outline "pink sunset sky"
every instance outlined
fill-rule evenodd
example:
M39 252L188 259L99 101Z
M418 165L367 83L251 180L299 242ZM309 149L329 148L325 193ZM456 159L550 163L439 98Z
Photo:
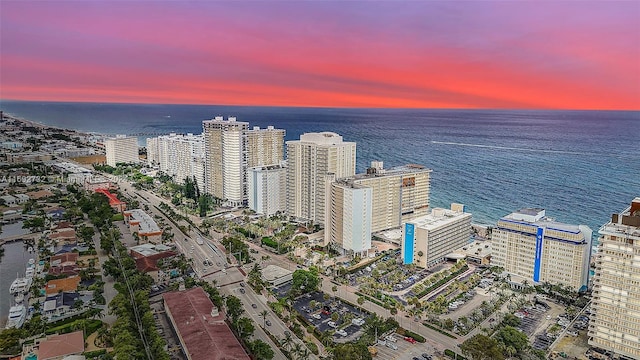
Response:
M0 6L0 99L65 101L346 107L588 109L640 109L640 1L261 1L257 2L237 1L1 1Z

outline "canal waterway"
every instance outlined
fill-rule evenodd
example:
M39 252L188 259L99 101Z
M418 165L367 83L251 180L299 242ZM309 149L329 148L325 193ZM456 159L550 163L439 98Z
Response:
M35 253L30 254L22 241L15 241L1 245L4 249L4 254L0 259L0 329L3 329L7 319L10 308L14 303L14 298L9 292L10 284L15 280L17 273L21 276L25 276L26 266L29 258L35 258ZM22 221L3 225L0 239L19 235L28 234L28 229L22 229Z

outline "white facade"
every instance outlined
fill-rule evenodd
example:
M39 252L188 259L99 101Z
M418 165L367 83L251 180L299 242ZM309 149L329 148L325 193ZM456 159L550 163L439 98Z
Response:
M527 280L530 284L546 282L565 285L577 290L584 289L588 286L589 267L592 231L587 226L563 224L546 218L544 209L528 209L517 211L500 219L492 231L492 266L498 266L504 268L507 272Z
M333 245L341 249L344 253L355 255L357 254L366 256L371 247L372 200L372 189L338 181L331 184L331 198L329 212L330 210L330 219L324 233L329 235L329 242Z
M194 135L190 133L185 135L172 133L172 134L147 139L147 151L148 161L150 165L158 165L158 169L168 175L173 177L174 182L183 185L185 178L189 178L193 180L197 183L199 189L204 193L205 185L204 160L204 139L202 135Z
M137 137L129 137L120 135L114 138L109 138L105 140L106 161L107 165L114 167L119 163L134 163L139 161L138 150L138 141Z
M450 209L434 208L428 215L406 222L403 227L402 244L401 253L404 264L414 264L422 268L429 268L445 260L446 255L470 242L471 234L471 214L464 212L464 206L460 204L452 204Z
M347 179L351 183L372 189L373 202L371 231L376 232L399 227L405 222L424 216L429 213L430 177L431 170L421 165L409 164L384 170L382 161L373 161L371 166L365 174L359 174Z
M287 161L288 165L287 176L287 212L290 216L301 219L310 220L323 225L326 221L325 207L328 205L330 185L327 181L332 177L338 179L355 175L356 155L356 142L344 142L342 136L331 132L323 132L321 133L305 133L297 140L287 142Z
M259 166L248 169L248 207L252 210L259 214L270 216L286 210L286 167L282 165L272 165L268 166Z
M238 122L235 117L230 117L226 120L220 115L211 120L203 121L203 132L205 144L205 153L206 191L216 197L224 200L229 205L241 207L247 198L246 183L247 157L247 141L246 134L249 124L245 122Z
M593 281L591 310L592 314L589 326L588 337L589 345L611 351L631 359L640 359L640 196L632 200L632 205L620 213L612 216L611 221L603 226L599 231L601 238L596 260L596 269Z

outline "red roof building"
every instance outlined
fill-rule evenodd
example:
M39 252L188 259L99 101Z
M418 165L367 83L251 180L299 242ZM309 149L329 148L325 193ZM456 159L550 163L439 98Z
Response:
M42 360L46 360L61 359L66 356L71 355L78 355L84 353L84 342L83 331L76 331L76 332L60 335L49 336L46 340L41 341L38 348L37 359Z
M121 212L125 210L126 208L126 203L122 201L119 200L115 195L110 193L108 189L102 188L96 188L95 192L104 194L108 199L109 201L110 206L115 210Z
M179 338L188 360L251 360L224 320L224 314L216 309L203 288L197 287L187 290L167 293L163 294L165 310Z

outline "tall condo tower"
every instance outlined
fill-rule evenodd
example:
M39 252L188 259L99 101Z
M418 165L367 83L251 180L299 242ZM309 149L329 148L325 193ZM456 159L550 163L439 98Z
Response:
M338 179L355 175L356 155L356 142L344 142L342 136L332 132L323 132L321 133L305 133L297 140L287 142L287 212L290 216L306 220L311 220L320 224L325 224L325 211L329 197L331 179Z
M593 281L592 302L592 316L590 322L588 334L588 341L589 345L611 351L627 359L640 359L640 197L636 197L628 208L618 214L613 214L611 220L599 230L601 236L599 250L595 259L596 269Z
M230 117L225 121L222 116L217 116L213 119L203 121L203 130L205 150L206 191L214 196L224 200L228 205L241 206L247 198L246 181L247 159L247 138L246 133L250 123L236 121L236 117Z
M128 137L123 135L119 135L114 138L109 138L105 140L106 162L108 166L115 166L119 163L131 163L139 161L138 150L138 141L137 137Z

